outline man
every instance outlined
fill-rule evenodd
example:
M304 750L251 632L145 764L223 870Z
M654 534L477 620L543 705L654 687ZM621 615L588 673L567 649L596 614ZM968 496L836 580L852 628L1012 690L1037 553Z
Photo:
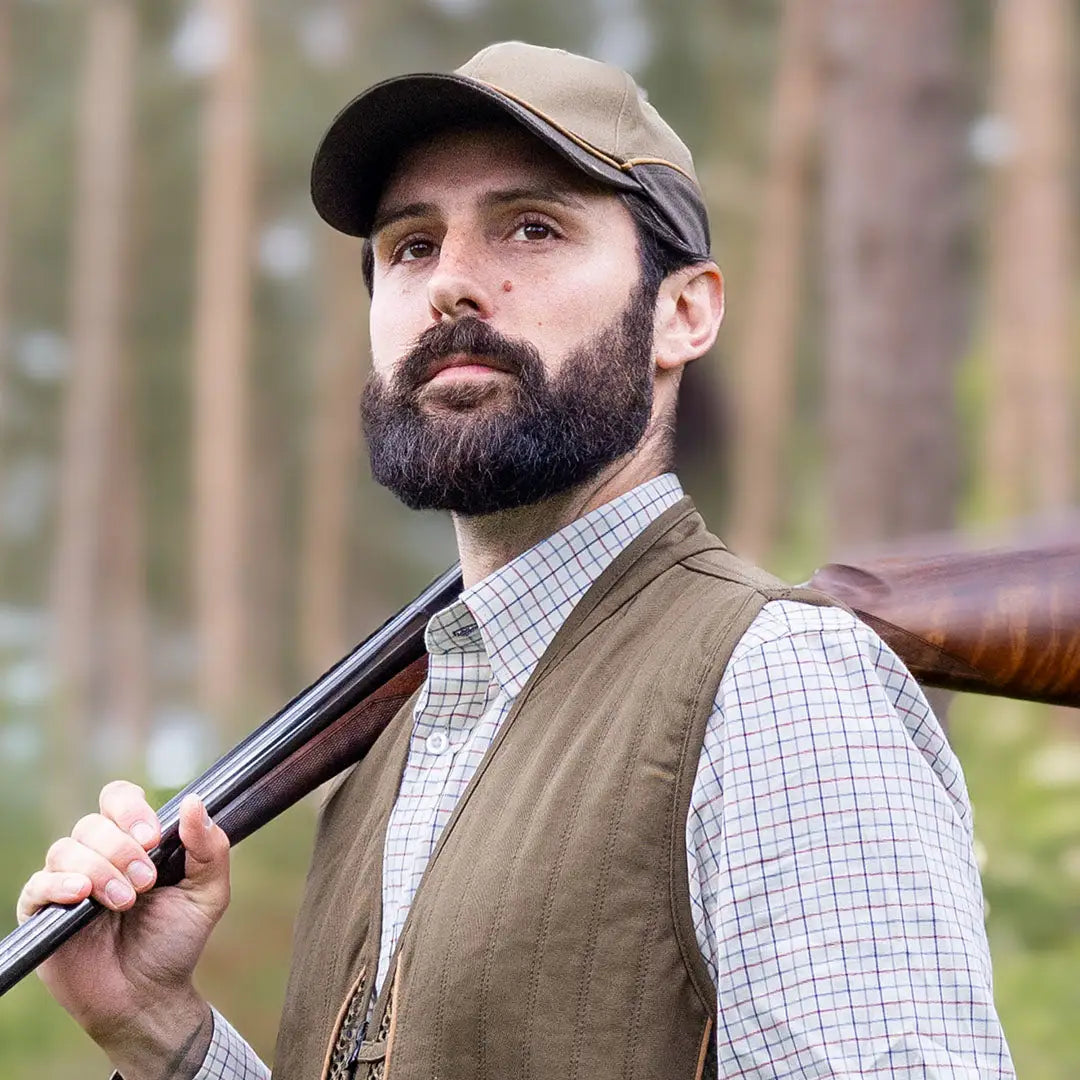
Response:
M412 506L452 512L467 590L428 625L429 675L420 693L325 803L297 939L274 1069L283 1078L394 1077L1009 1076L1012 1068L994 1008L967 798L959 767L916 684L886 647L846 611L743 565L706 532L669 471L679 373L713 344L723 313L722 285L689 152L621 71L572 55L510 42L484 50L453 76L414 75L374 86L336 118L314 159L313 199L330 224L366 240L373 370L361 408L375 476ZM145 857L159 828L139 789L121 782L104 788L100 808L55 845L20 897L21 919L43 904L93 895L113 909L43 967L43 979L129 1079L262 1077L265 1067L191 987L194 964L228 901L228 841L192 798L181 811L188 879L136 901L154 879Z

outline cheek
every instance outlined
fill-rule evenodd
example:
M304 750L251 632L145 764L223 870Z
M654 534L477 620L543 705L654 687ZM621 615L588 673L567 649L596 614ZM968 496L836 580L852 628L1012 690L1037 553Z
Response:
M532 308L530 323L537 343L545 355L561 358L589 339L623 312L637 284L637 261L633 258L628 265L606 262L589 266L572 266L556 281L549 282L537 293L545 297L545 302ZM522 290L515 287L514 297Z
M425 327L420 321L406 317L407 308L388 293L384 286L383 296L379 297L378 285L371 303L369 315L369 337L373 371L387 376Z

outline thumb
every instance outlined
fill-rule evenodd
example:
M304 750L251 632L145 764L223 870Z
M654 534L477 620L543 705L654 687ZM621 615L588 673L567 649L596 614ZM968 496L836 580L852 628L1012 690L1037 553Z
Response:
M188 795L180 806L179 835L186 850L185 878L181 885L204 912L216 922L228 905L230 895L229 874L229 839L222 829L211 820L201 800L195 795Z

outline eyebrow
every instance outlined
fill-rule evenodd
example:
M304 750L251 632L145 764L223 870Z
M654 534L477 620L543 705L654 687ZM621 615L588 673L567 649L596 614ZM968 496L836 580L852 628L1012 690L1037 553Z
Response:
M373 222L371 230L371 238L392 224L402 219L414 217L430 216L437 212L436 204L429 202L413 202L378 214Z
M479 202L483 209L493 209L517 202L532 201L552 203L580 211L588 209L586 203L566 187L543 184L537 184L497 190L485 194ZM418 201L394 208L378 214L373 223L371 233L372 238L394 223L403 219L437 215L438 207L435 203Z

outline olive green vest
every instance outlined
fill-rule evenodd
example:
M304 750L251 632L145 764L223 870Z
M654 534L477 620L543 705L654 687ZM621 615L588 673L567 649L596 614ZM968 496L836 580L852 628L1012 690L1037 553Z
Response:
M358 1077L397 1080L672 1080L710 1075L716 994L696 940L688 893L684 827L703 737L721 676L736 643L767 600L780 597L827 603L816 594L790 589L734 558L705 528L687 499L662 516L616 558L576 606L521 691L445 828L417 891L368 1029L364 1025L380 943L381 871L386 827L405 763L412 724L411 701L329 799L321 817L308 888L296 927L294 959L276 1053L275 1078L298 1080L344 1075L351 1056Z

